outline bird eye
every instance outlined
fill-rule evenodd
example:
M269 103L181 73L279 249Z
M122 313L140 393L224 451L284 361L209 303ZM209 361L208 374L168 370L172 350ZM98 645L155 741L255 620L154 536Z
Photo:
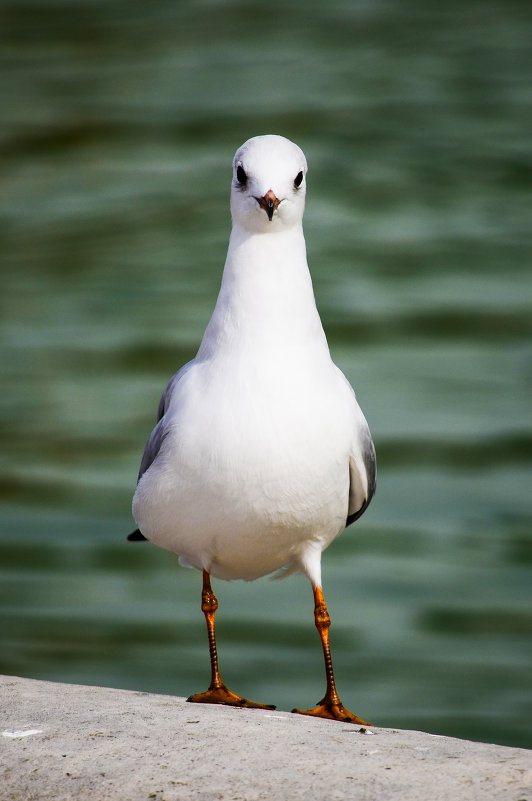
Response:
M237 168L237 174L236 172L238 182L243 186L247 183L247 175L245 171L241 165L240 164Z
M303 178L303 173L301 170L297 175L294 180L294 184L296 188L299 188L302 182Z

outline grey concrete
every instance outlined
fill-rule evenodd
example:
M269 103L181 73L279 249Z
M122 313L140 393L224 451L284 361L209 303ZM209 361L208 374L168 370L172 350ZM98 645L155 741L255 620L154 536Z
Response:
M359 727L278 712L189 704L181 698L102 688L61 684L0 676L0 801L32 801L39 799L94 801L135 801L139 799L209 801L275 801L348 799L352 801L448 801L467 800L532 801L532 752L409 731Z

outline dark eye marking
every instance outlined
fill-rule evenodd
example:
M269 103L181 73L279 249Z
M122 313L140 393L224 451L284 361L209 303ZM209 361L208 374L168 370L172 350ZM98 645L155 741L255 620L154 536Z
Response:
M303 173L301 170L297 175L294 180L294 184L296 188L299 188L303 180Z
M245 186L247 182L248 178L246 173L242 166L240 164L237 168L236 176L238 181L241 185L241 186Z

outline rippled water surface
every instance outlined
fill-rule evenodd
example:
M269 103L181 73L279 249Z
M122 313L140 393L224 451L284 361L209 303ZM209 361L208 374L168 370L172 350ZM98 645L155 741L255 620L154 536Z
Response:
M532 20L527 3L448 2L442 9L417 1L256 4L249 2L20 2L4 6L2 90L2 262L0 285L3 378L0 405L2 440L0 572L0 668L4 673L188 695L207 686L208 664L198 573L179 568L176 558L151 546L126 544L136 471L161 391L171 373L194 355L217 295L229 230L228 195L232 154L243 140L260 132L283 133L303 146L310 166L305 233L316 296L333 355L354 386L373 431L379 462L379 491L369 511L324 554L324 590L333 621L331 635L339 688L345 705L373 722L531 747L532 552L530 482L532 91ZM296 576L284 582L214 583L220 602L218 633L222 668L229 686L241 693L284 709L313 704L323 693L322 661L307 580Z

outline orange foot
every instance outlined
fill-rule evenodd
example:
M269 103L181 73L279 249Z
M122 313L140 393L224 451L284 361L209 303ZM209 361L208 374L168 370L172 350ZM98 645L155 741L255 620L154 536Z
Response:
M239 707L244 708L255 708L271 710L277 708L272 705L266 705L250 701L235 694L230 691L223 685L221 687L215 688L210 688L205 692L190 696L187 700L188 702L199 703L219 704Z
M354 724L371 725L350 712L343 706L341 702L335 703L329 702L324 699L317 707L309 710L293 709L292 712L299 714L325 718Z

